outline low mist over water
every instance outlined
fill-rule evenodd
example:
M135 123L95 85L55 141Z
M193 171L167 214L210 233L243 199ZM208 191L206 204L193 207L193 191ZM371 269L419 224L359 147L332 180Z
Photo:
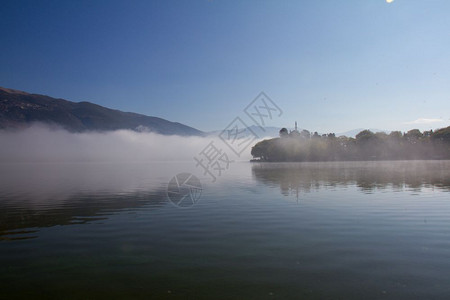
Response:
M197 137L196 136L188 137L160 135L155 133L139 132L124 130L101 132L70 133L62 129L53 129L43 125L36 125L23 130L7 131L0 131L1 146L0 151L0 162L106 162L113 162L120 161L124 162L141 161L192 161L194 156L198 154L207 144L213 141L217 144L223 143L217 136ZM240 160L247 160L251 159L250 149L241 155Z

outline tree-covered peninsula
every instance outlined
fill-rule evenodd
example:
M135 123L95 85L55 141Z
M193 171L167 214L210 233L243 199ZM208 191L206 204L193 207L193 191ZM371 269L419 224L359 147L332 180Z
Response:
M389 134L382 132L375 133L368 130L364 130L357 134L355 138L344 136L336 137L334 133L320 135L316 132L312 134L306 130L299 131L295 130L288 132L287 128L280 129L280 137L261 141L252 148L251 153L255 161L291 162L312 161L381 160L439 159L450 159L450 127L422 132L416 128L405 133L394 131Z

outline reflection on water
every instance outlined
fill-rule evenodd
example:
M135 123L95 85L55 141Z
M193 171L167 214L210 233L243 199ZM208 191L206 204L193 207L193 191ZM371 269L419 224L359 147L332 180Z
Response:
M45 205L32 207L28 206L27 199L14 199L17 201L4 201L1 206L0 223L0 239L20 239L35 238L37 230L21 230L19 229L32 228L49 227L59 225L67 225L82 224L90 222L106 220L108 216L119 211L134 209L148 205L154 207L158 207L166 204L165 197L165 193L163 189L160 191L143 192L116 194L106 194L102 195L94 194L77 194L71 195L64 199L64 203L58 203L53 206L49 205Z
M286 163L236 163L214 183L198 174L203 189L200 201L188 209L180 209L168 203L166 192L167 183L176 173L197 171L193 163L105 164L0 164L0 298L9 299L239 299L450 299L450 253L450 161L404 161L398 162ZM298 202L288 201L297 196Z
M22 239L33 238L37 236L38 228L65 225L82 224L88 222L98 222L119 211L134 209L145 206L158 207L166 204L166 191L164 186L153 181L154 177L149 175L153 173L154 166L146 166L131 164L11 164L1 165L0 179L0 240Z
M164 176L159 165L116 164L77 164L7 164L1 166L0 179L0 239L23 239L36 237L39 228L60 225L70 225L102 221L115 212L147 206L155 208L167 205L165 180L176 171L167 171ZM324 188L343 187L356 185L362 193L370 193L376 190L389 189L396 191L405 190L419 192L424 188L433 187L446 191L450 190L450 161L400 161L396 162L338 162L316 163L251 163L252 177L269 186L279 186L282 195L297 195ZM159 177L155 175L154 169L158 169Z
M258 180L269 185L279 185L282 195L289 195L301 192L308 192L326 187L344 187L355 184L362 192L373 192L378 189L391 189L395 191L409 190L418 191L425 187L433 187L445 190L450 190L450 161L381 161L379 162L336 162L314 163L253 163L252 168L252 175Z

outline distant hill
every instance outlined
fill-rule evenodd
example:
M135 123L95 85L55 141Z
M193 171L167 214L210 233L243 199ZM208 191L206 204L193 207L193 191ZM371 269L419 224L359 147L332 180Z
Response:
M342 136L353 137L353 138L359 133L362 131L367 129L368 128L357 128L359 129L355 129L340 133L336 133L336 136ZM374 128L370 128L367 130L369 130L374 133L380 132L384 132L384 133L388 134L392 131L379 129Z
M254 125L247 127L244 132L239 136L243 138L245 138L244 137L253 135L252 132L257 135L258 138L278 137L281 127L266 127L262 128L258 126ZM220 135L220 133L224 130L217 130L213 131L207 132L207 135Z
M279 132L282 127L264 127L263 129L258 126L254 125L247 127L245 132L240 135L241 137L245 137L253 134L250 132L252 131L260 138L264 138L273 137L271 138L279 137ZM354 138L357 134L366 129L364 128L355 129L340 133L336 133L336 136L345 136ZM368 129L374 133L379 132L383 132L389 135L390 131L389 130L385 130L373 128ZM219 135L223 130L216 130L205 133L208 135ZM289 132L295 128L287 128ZM299 128L298 130L300 133L303 129ZM320 136L324 133L319 133Z
M111 109L88 102L73 102L62 99L57 99L47 96L35 94L31 94L24 92L0 87L0 129L21 128L27 127L34 123L42 123L59 126L71 132L96 131L107 131L123 129L127 129L136 131L153 132L165 135L198 136L204 135L204 133L194 128L175 122L171 122L161 118Z

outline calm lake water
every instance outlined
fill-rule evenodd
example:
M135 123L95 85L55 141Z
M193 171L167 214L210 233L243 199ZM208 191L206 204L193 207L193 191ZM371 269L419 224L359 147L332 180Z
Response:
M287 163L234 163L214 183L195 166L195 162L122 164L118 163L14 164L0 164L0 299L7 299L263 299L450 299L450 161ZM182 172L193 172L201 181L203 188L199 201L189 208L178 208L167 198L167 186L172 176Z

